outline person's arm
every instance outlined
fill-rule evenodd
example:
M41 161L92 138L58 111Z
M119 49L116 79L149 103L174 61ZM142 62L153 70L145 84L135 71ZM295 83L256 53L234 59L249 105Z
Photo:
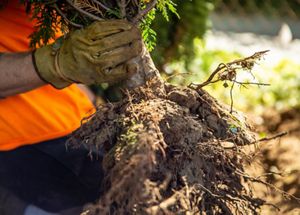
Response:
M136 66L134 62L128 63L128 61L138 56L142 51L143 44L141 40L141 35L139 30L129 22L122 20L110 20L106 21L98 21L83 29L76 30L63 38L57 39L54 44L47 45L37 49L33 53L3 54L0 57L0 98L9 96L28 91L47 83L58 89L64 88L73 83L81 83L87 85L105 83L113 84L124 80L137 70L132 68Z
M46 83L42 80L41 80L36 72L32 62L32 56L31 52L26 52L22 53L0 53L0 98L3 98L21 93L34 89L41 86Z

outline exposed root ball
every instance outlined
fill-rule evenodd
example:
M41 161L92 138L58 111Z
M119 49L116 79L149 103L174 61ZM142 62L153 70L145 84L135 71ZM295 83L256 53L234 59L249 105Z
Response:
M255 214L264 201L252 197L251 192L247 189L244 175L243 165L248 156L242 152L242 146L255 140L248 130L248 126L238 114L230 115L229 111L203 90L196 91L188 88L180 88L165 84L158 94L153 94L153 83L148 83L148 85L128 93L125 99L118 103L101 105L96 113L78 130L74 134L69 143L73 145L84 144L92 150L103 148L106 152L103 163L105 174L101 189L103 194L96 204L88 206L89 214L236 214L240 213L249 214Z

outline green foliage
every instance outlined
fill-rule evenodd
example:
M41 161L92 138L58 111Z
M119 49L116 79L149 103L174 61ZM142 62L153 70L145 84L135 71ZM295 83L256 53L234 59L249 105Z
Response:
M147 9L150 4L150 7L153 0L141 0L137 1L133 0L125 1L126 5L123 7L125 14L122 13L122 7L119 0L108 1L104 0L93 1L87 0L77 0L76 2L63 0L62 1L44 0L21 0L21 3L25 4L27 8L33 11L32 18L37 21L34 32L31 36L32 41L31 46L35 46L49 43L50 40L55 38L55 33L60 25L61 28L65 33L75 28L87 26L88 25L95 20L95 16L98 20L109 19L116 19L125 18L132 22L140 21L140 25L143 32L143 37L149 49L152 50L156 43L156 33L150 27L156 16L156 13L161 13L166 20L169 20L169 11L177 16L176 5L172 0L158 0L155 8L151 10L146 14L143 14L143 10ZM75 8L79 8L86 13L83 13ZM137 16L139 20L135 20Z
M176 7L177 5L172 1L164 0L160 0L159 2L158 0L157 8L161 13L164 18L168 21L169 21L169 16L168 11L170 11L178 17L179 17L179 13L178 15Z
M143 40L145 41L145 45L146 45L149 51L151 51L155 48L156 44L156 37L157 35L155 31L150 27L155 18L156 12L155 10L152 10L145 18L141 23L140 26L141 27Z
M55 2L55 6L50 0L20 0L20 2L26 6L26 10L28 13L31 12L31 18L35 21L34 32L30 36L31 39L30 46L34 48L40 46L44 44L48 44L51 40L55 38L56 33L60 32L67 29L66 27L67 25L66 21L58 14L55 8L61 8L60 10L64 13L66 13L64 9L66 5L61 1ZM74 20L76 17L71 18Z
M294 107L296 106L300 106L300 76L299 72L300 70L300 66L299 62L297 62L287 59L283 59L278 62L275 66L270 68L269 66L265 65L263 69L267 71L266 74L259 74L261 79L263 78L271 84L271 86L268 90L269 96L261 95L259 98L261 103L267 106L271 106L269 105L274 103L277 108L281 109L288 106ZM263 93L267 92L265 89ZM272 75L270 71L272 71Z
M153 52L152 55L155 62L161 71L164 64L176 61L183 61L187 67L193 58L195 46L193 42L194 38L201 38L209 26L208 17L213 8L215 0L191 0L187 1L183 0L158 0L155 9L151 10L144 18L140 20L140 24L143 38L148 49ZM34 47L49 43L50 40L55 38L56 31L59 25L65 33L75 28L70 22L85 26L89 25L93 20L86 16L79 13L64 0L60 1L44 0L21 0L22 3L33 10L32 16L37 22L34 33L31 36L31 46ZM93 5L90 0L76 1L78 6L104 19L112 19L121 17L121 11L115 1L97 0L108 6L111 10L103 10L97 6ZM136 1L131 0L128 7L134 9L127 18L131 21L138 9L131 3ZM151 0L139 0L140 4L140 10L145 9ZM60 14L64 14L69 21L61 18Z
M53 38L55 38L56 29L57 29L60 23L56 21L58 18L56 13L52 10L46 7L42 7L44 8L34 8L32 13L32 17L37 20L36 24L34 27L34 33L30 35L31 39L30 47L40 46L47 43Z
M156 17L157 11L159 12L158 16L164 19L164 21L169 22L170 20L170 15L179 18L179 13L178 15L176 7L177 5L171 0L159 0L157 4L156 9L154 9L150 12L147 15L141 22L140 26L142 30L142 35L146 45L149 51L153 51L156 45L157 41L157 34L156 32L151 26ZM168 13L171 12L171 14Z
M195 38L202 38L207 29L210 25L208 18L210 13L214 9L215 0L191 0L185 1L181 0L177 0L173 2L177 5L177 13L170 14L167 18L168 23L162 13L158 15L152 26L157 33L157 45L155 49L152 54L153 59L161 70L166 63L178 61L183 61L187 69L190 62L191 62L194 56L195 52L195 47L193 42Z

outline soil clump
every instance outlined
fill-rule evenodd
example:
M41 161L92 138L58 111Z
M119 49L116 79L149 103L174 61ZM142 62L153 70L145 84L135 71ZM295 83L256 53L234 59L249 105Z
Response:
M68 142L73 146L83 145L92 151L101 150L105 152L103 163L105 176L100 189L102 194L97 203L89 205L87 214L258 214L258 210L264 201L254 197L249 186L251 179L244 171L244 165L250 162L251 157L242 151L244 146L255 141L254 136L242 115L236 112L230 113L229 109L218 102L205 91L201 89L196 90L186 87L178 87L152 79L143 86L125 92L125 96L121 101L114 103L109 103L99 106L96 112L74 133Z

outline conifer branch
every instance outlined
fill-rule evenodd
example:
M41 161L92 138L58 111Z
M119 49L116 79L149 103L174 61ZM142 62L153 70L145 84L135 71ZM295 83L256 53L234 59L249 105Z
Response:
M83 28L83 25L75 23L69 20L67 17L60 9L57 5L56 2L53 6L59 15L69 24L74 27L79 28Z
M90 0L93 2L104 9L108 11L112 10L111 9L103 3L100 2L96 0Z
M97 16L93 15L93 14L86 11L77 6L70 0L66 0L66 2L70 5L76 10L80 13L87 16L88 17L95 21L102 21L103 19Z

